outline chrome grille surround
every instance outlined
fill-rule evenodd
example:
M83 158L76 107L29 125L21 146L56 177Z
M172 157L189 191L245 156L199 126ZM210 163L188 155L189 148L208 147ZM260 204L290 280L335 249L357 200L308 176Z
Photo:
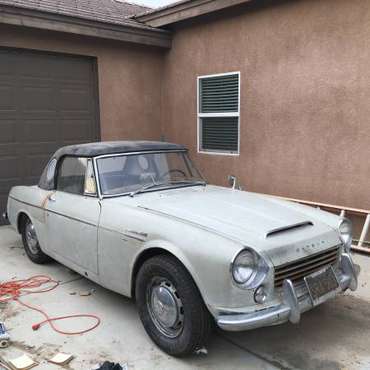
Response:
M298 283L303 280L304 277L310 274L328 266L336 266L339 260L340 245L336 246L317 253L313 254L297 260L279 266L275 266L274 285L276 287L281 287L285 279L290 279L294 283Z

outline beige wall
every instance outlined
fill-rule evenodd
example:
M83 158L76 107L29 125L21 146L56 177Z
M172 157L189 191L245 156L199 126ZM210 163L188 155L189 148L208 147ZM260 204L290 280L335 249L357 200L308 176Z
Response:
M250 11L239 9L238 14L214 20L181 27L175 32L172 51L166 53L162 101L162 128L166 139L187 145L207 178L212 182L224 184L227 174L237 174L248 190L262 192L356 207L370 208L370 2L366 0L308 0L290 2L263 9ZM200 75L226 72L241 71L241 148L239 157L197 154L196 77Z
M135 47L131 45L126 46L122 43L99 40L50 32L23 29L7 26L0 26L0 46L4 46L33 49L91 56L97 57L98 63L101 135L102 140L137 139L160 139L160 89L162 73L162 53L146 47Z
M101 132L103 140L120 139L158 139L162 133L168 140L188 145L196 161L211 183L225 184L226 175L232 173L238 175L248 190L370 209L369 183L370 178L370 2L366 0L300 0L259 9L238 8L234 15L225 15L216 20L204 20L176 29L172 49L166 52L148 48L69 35L4 26L0 26L0 45L96 56L98 60ZM197 154L196 76L231 71L241 71L241 151L239 157Z

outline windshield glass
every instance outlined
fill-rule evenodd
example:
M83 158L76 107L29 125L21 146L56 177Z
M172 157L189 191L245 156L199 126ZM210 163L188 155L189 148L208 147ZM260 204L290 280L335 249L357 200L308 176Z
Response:
M147 153L131 155L121 155L97 159L97 165L101 190L103 195L116 195L128 193L133 193L163 188L204 184L204 180L192 163L185 152L164 152L160 153Z

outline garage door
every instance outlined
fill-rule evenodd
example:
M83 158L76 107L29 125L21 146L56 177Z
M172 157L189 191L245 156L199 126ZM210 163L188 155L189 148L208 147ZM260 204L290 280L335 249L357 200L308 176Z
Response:
M93 58L78 57L61 54L51 54L25 50L0 48L0 208L1 214L6 208L6 203L8 192L12 186L20 184L30 185L37 184L40 175L51 154L60 146L83 142L95 141L99 139L98 104L96 64Z

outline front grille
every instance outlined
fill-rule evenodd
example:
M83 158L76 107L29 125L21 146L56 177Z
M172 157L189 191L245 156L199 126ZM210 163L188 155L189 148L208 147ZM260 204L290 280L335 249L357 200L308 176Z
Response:
M283 283L284 279L289 279L293 282L298 282L306 276L323 268L330 265L335 265L338 260L339 256L339 246L336 246L327 250L311 255L289 263L276 267L275 268L275 278L274 282L276 287L281 287Z

